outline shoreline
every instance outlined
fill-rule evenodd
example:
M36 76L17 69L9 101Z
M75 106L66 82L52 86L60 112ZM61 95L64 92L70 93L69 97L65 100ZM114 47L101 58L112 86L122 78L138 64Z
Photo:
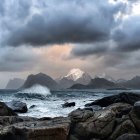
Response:
M134 138L136 137L140 138L140 101L140 95L132 93L119 93L121 94L109 96L92 102L90 104L86 104L84 109L77 109L69 113L68 117L57 117L53 118L47 117L41 118L37 118L17 116L17 114L5 104L1 102L0 105L1 108L0 113L0 140L21 140L19 139L26 140L128 140L128 138L132 138L132 136L134 140L138 140ZM95 109L95 105L100 107Z

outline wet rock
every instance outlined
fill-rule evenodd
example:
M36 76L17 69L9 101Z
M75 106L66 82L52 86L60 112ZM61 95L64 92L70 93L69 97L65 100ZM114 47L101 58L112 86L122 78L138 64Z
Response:
M104 110L95 112L95 113L91 111L87 110L82 110L78 109L80 110L74 111L69 115L72 119L72 122L74 122L73 129L71 133L75 135L76 135L79 140L89 140L93 138L105 138L112 133L115 123L115 117L110 110Z
M25 122L34 121L39 119L30 117L19 116L0 116L0 127L4 128L2 127L7 126L14 124L14 123Z
M132 110L129 114L130 118L134 124L138 132L140 133L140 117L136 114L134 110Z
M140 140L140 135L138 134L125 134L123 135L122 135L115 140Z
M118 125L117 126L114 131L108 139L111 140L116 140L116 138L126 133L131 133L129 134L137 133L136 129L132 121L128 119L129 120L122 121L122 123Z
M67 102L63 104L62 103L62 107L66 108L67 107L71 107L75 106L75 102Z
M3 140L12 140L10 139L17 140L51 140L67 140L69 134L70 124L71 123L69 119L67 118L54 118L54 119L46 121L38 121L26 122L14 124L8 127L4 127L4 128L0 130L0 139Z
M24 103L20 101L10 101L12 102L7 102L6 105L14 111L20 113L26 113L28 111L26 103Z
M135 103L133 109L136 114L140 117L140 101L139 101Z
M4 103L2 102L0 102L0 116L17 116L17 114L10 108Z
M102 109L103 108L97 105L92 105L94 106L86 107L85 108L85 109L94 111L98 111Z
M36 105L32 105L28 108L31 109L36 107Z
M73 122L77 122L86 121L86 120L94 115L94 112L90 110L80 109L79 109L72 111L68 116L70 117Z
M95 101L91 103L86 104L85 106L87 107L95 105L98 105L102 107L106 107L114 103L122 102L123 103L127 103L133 105L134 105L134 103L140 100L140 94L128 93L121 93L117 95L108 96L110 97L105 97L101 99Z
M117 117L121 118L124 114L125 115L129 114L130 110L131 112L132 106L130 104L124 103L115 103L111 105L110 105L104 109L109 110L111 110L113 114L114 113L116 116Z
M69 140L78 140L74 135L70 135L69 138Z

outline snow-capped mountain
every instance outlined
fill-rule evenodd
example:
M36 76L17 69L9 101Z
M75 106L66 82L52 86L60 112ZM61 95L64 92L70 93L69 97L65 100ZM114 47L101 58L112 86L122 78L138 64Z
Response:
M60 87L67 88L68 88L72 86L72 85L77 83L81 84L86 85L91 81L91 76L87 73L77 68L73 68L75 69L71 69L68 73L67 75L66 73L66 76L61 77L59 81L58 79L58 83L62 86Z
M70 80L76 81L77 80L82 77L85 72L77 68L78 69L73 69L69 71L69 73L65 76L64 77Z

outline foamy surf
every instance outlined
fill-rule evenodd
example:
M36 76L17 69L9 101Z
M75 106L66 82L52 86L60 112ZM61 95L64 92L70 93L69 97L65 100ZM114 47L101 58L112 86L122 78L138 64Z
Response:
M36 84L38 85L33 85L32 87L25 89L22 90L17 92L16 96L21 97L35 98L39 98L43 99L47 97L49 95L51 95L51 93L49 89L50 88L48 88L44 86L40 85Z

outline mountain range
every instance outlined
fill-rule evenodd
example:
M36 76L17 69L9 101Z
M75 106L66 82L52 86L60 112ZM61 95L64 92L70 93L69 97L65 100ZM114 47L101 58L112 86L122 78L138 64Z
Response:
M23 79L17 78L13 78L15 79L10 79L6 86L6 89L17 89L21 87L24 83L25 81Z
M55 80L48 75L41 73L40 73L33 75L34 74L29 75L25 81L16 78L12 80L9 81L6 87L8 89L28 88L32 87L32 86L37 84L48 87L49 88L52 90L59 89L69 89L67 88L76 89L117 89L140 89L140 76L137 76L133 78L130 80L118 79L120 80L115 81L112 77L104 75L105 76L97 76L94 78L93 78L87 73L79 69L72 69L65 75Z
M71 70L70 70L66 76L61 77L57 79L57 83L58 83L60 87L65 88L69 88L75 84L80 83L78 84L88 85L86 84L90 83L91 79L92 79L90 75L87 73L79 69L73 69Z

